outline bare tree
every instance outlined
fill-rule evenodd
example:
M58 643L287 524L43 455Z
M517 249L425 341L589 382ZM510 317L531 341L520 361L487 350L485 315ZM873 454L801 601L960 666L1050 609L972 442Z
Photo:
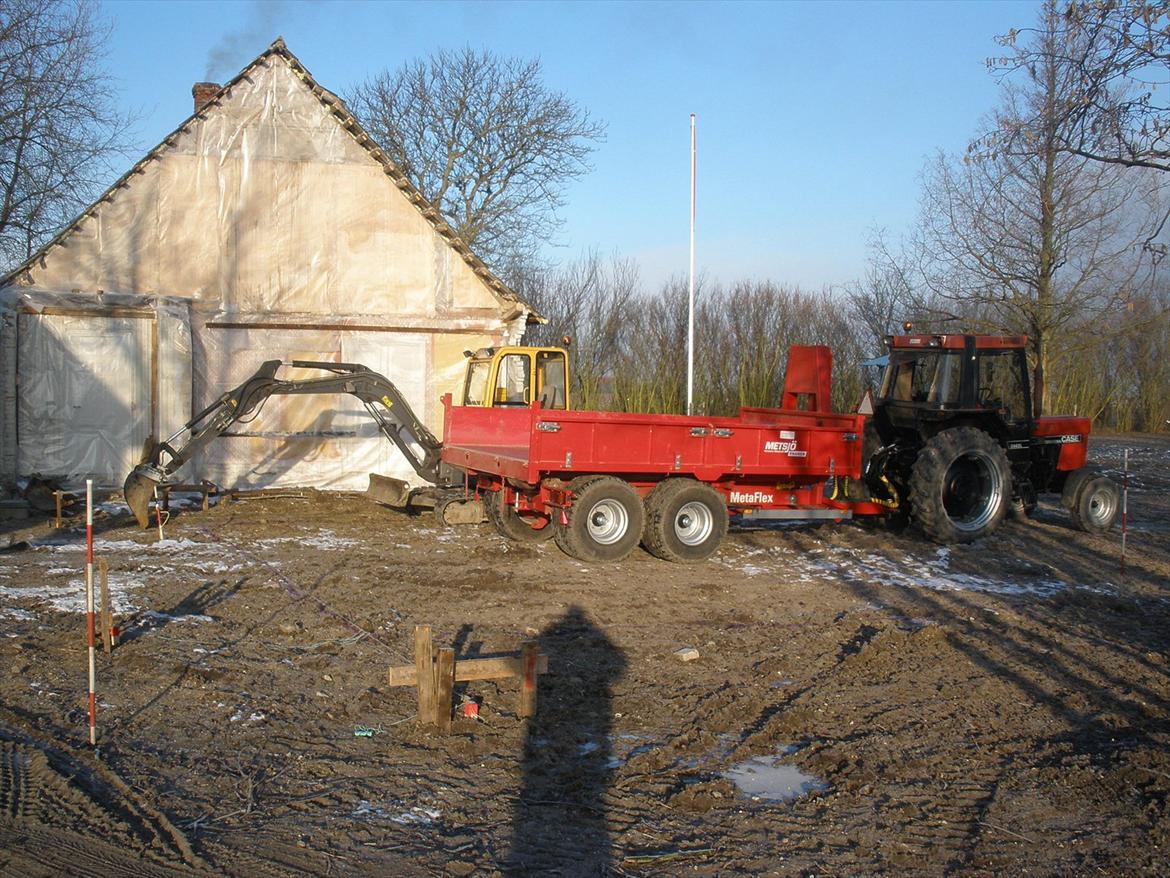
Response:
M916 242L910 241L898 249L888 240L884 230L877 230L871 234L867 247L868 251L866 271L863 277L846 285L843 296L850 307L851 316L866 330L871 342L882 343L887 336L895 332L904 320L913 320L923 309L921 282L921 255L907 250L907 246L913 247Z
M922 231L925 249L932 254L931 287L946 298L993 315L1001 328L1030 336L1036 414L1047 410L1046 383L1052 337L1076 319L1117 309L1133 292L1138 274L1144 268L1139 243L1147 235L1154 208L1141 202L1155 190L1145 173L1089 160L1061 149L1067 117L1061 113L1061 96L1067 91L1069 71L1058 63L1064 36L1052 1L1045 5L1035 40L1043 50L1021 85L1005 85L1003 102L988 126L991 131L1012 133L985 151L976 151L960 164L940 155L927 170L924 189Z
M1039 27L1012 31L999 39L1013 54L992 61L993 66L1006 71L1032 70L1054 65L1063 87L1055 102L1057 148L1097 161L1170 172L1170 14L1170 0L1075 0L1060 10L1049 0L1044 24Z
M555 233L566 183L590 170L586 161L595 144L603 138L605 128L564 94L549 89L542 80L540 63L465 49L457 52L441 51L425 59L413 61L395 71L377 74L354 88L347 96L348 104L401 169L483 259L494 263L517 254L528 254Z
M97 6L89 0L1 0L0 5L0 256L9 266L26 258L45 240L73 218L112 173L112 161L124 155L130 118L116 108L112 78L101 68L109 26L100 20Z
M578 259L558 268L530 267L526 270L513 269L510 273L513 288L550 320L548 324L528 330L527 343L559 345L565 335L571 339L569 350L575 408L593 408L608 404L613 393L612 386L617 360L636 302L640 283L637 265L631 260L615 255L604 261L596 251L590 251Z

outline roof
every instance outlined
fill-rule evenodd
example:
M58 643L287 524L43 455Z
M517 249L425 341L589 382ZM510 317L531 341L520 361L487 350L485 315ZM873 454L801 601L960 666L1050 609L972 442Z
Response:
M194 122L201 119L231 93L232 89L249 75L257 66L274 57L282 58L335 119L370 156L381 165L386 174L436 231L463 259L471 269L498 297L527 311L529 323L546 323L546 319L495 274L446 221L438 209L421 193L350 112L344 102L332 92L318 84L307 69L287 47L283 39L279 36L270 46L221 88L218 93L192 114L133 166L67 226L19 266L0 279L0 284L8 284L23 275L51 249L64 244L94 212L118 190L129 185L132 178L142 172L143 167L161 157Z

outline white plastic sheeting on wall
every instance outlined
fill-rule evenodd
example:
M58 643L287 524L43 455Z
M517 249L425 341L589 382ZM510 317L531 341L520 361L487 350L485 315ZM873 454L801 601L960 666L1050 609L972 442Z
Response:
M105 298L100 303L70 295L25 293L6 304L15 321L15 376L5 375L3 380L16 388L15 420L5 426L5 439L16 445L15 471L73 480L92 477L105 484L119 484L137 460L147 438L163 427L178 428L190 407L190 334L185 304L121 296ZM154 390L161 382L151 375L166 379L167 391L163 399L154 399Z
M21 378L17 427L20 471L73 477L91 474L102 480L116 480L119 473L128 472L150 431L149 367L150 323L149 319L68 317L43 315L20 315L18 326L21 342L17 366Z
M188 466L192 472L220 484L243 488L298 486L345 490L365 490L371 472L421 483L412 467L383 435L361 401L348 394L273 395L253 418L233 424L226 435L212 444ZM428 341L422 334L342 332L329 329L205 329L197 335L198 363L205 364L195 375L197 405L203 407L248 378L268 359L359 363L391 380L421 418L427 409L424 365L428 358ZM282 367L277 377L291 379L323 377L325 372Z

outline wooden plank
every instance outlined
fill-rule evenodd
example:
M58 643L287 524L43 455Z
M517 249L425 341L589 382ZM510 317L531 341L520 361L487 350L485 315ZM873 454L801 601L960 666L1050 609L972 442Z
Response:
M521 659L515 656L504 656L488 658L460 660L455 663L455 682L465 682L483 680L497 680L523 677L523 667ZM417 666L396 666L389 669L388 680L390 686L417 686L418 674ZM537 673L548 673L548 655L537 655Z
M523 677L521 687L521 696L519 712L520 717L531 717L535 715L537 702L538 657L537 652L538 646L535 641L525 641L521 648L521 661L523 668Z
M433 663L432 629L428 624L414 627L416 683L418 690L418 717L421 724L432 724L436 721L435 702L435 683Z
M113 623L111 607L111 599L108 578L108 563L105 557L99 557L98 561L100 573L100 585L102 638L105 651L107 655L111 654L113 643Z
M454 673L455 667L454 650L448 647L438 649L438 659L436 665L436 682L435 705L437 714L435 720L438 727L442 732L449 733L452 726Z

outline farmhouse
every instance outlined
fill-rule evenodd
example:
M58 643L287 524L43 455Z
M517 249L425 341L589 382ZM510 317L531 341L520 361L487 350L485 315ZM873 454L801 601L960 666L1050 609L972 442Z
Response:
M202 83L194 87L195 112L60 234L0 282L0 479L32 474L120 484L150 436L164 439L268 359L358 362L391 378L431 429L441 431L440 395L458 391L466 349L519 341L527 324L542 319L483 264L370 138L339 98L321 87L280 38L224 86ZM305 486L360 490L371 471L408 479L414 474L354 398L329 396L274 398L253 422L240 424L182 471L185 481L200 478L235 487Z

